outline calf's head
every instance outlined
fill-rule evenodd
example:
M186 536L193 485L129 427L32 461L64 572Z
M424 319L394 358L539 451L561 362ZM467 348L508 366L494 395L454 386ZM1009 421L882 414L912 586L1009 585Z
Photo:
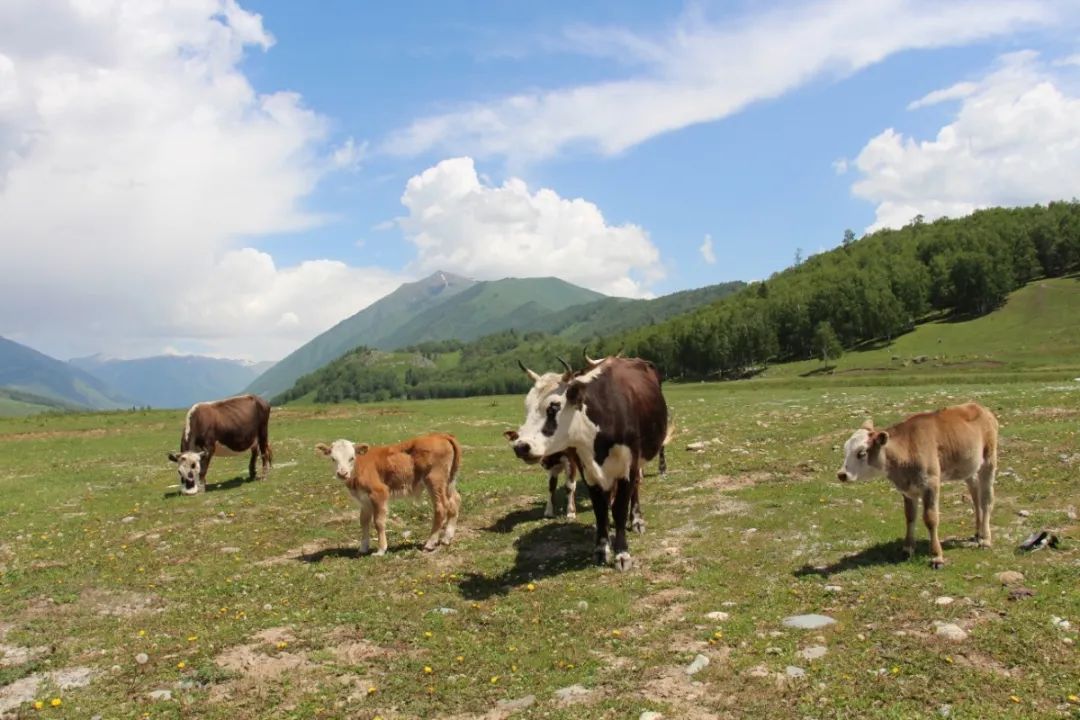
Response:
M514 451L518 458L530 464L538 462L545 456L566 450L569 445L571 425L575 416L581 408L586 384L575 378L569 370L564 374L552 373L538 374L522 366L534 383L525 400L526 419L518 431L508 431L504 434L512 443Z
M356 457L367 452L369 445L362 443L354 443L345 439L339 439L332 442L329 446L323 443L316 444L316 450L331 459L334 464L336 477L342 480L347 480L353 472Z
M168 459L176 464L182 492L189 495L197 494L199 489L198 482L203 464L206 460L207 452L197 452L168 453Z
M837 473L837 478L841 481L853 481L863 477L869 476L881 471L882 465L881 453L883 448L888 443L889 436L887 432L874 430L872 422L868 421L852 435L846 443L844 449L844 463Z

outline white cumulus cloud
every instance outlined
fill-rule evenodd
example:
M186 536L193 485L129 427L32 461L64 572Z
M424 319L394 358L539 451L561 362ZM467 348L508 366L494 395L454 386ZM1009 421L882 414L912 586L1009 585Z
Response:
M633 224L609 225L597 206L586 200L561 198L555 191L542 188L532 193L523 181L512 177L497 187L480 178L470 157L446 159L409 180L401 200L409 213L398 221L407 239L416 246L417 254L413 267L420 274L443 269L479 279L554 276L611 295L637 297L648 295L650 285L664 276L659 253L644 229Z
M699 248L699 251L703 259L706 263L711 265L716 263L716 258L713 245L713 240L710 234L706 234L702 244Z
M756 101L777 97L816 78L850 74L900 51L958 45L1053 22L1062 8L1051 0L878 0L860 3L843 0L820 0L805 5L787 2L722 23L710 22L698 12L688 13L675 27L650 38L621 29L575 29L565 40L583 54L606 55L618 61L628 76L595 83L525 92L487 102L479 102L422 118L393 134L381 145L384 152L407 155L434 151L478 157L503 156L515 164L551 157L572 146L590 148L604 155L616 154L657 135L732 115Z
M253 237L307 228L322 221L304 209L304 200L327 172L357 165L366 146L351 139L333 148L325 120L289 91L259 93L239 67L246 51L271 49L274 41L259 17L230 0L97 0L7 0L0 4L0 242L3 246L4 279L0 284L0 333L62 357L105 350L114 355L152 354L166 347L259 359L278 357L393 285L387 273L328 263L278 268L269 256L244 247Z
M1003 56L994 70L956 95L962 102L953 120L941 128L933 139L919 140L890 128L868 141L854 163L861 177L853 184L853 193L876 204L876 219L870 229L903 226L919 213L929 220L943 216L958 217L983 207L1024 205L1074 198L1080 185L1080 97L1068 90L1080 79L1075 70L1064 66L1057 74L1033 52L1024 51Z

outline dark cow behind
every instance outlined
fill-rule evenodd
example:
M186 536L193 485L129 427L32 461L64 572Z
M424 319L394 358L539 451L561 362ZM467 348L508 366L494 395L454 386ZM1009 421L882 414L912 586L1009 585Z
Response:
M565 488L567 496L566 513L567 520L576 518L576 488L578 476L582 474L580 470L580 464L572 450L568 450L543 457L540 461L540 465L548 472L549 479L548 490L549 495L544 514L544 518L555 518L555 501L559 475L566 474ZM513 445L518 441L518 433L513 430L507 430L502 435Z
M634 358L609 357L581 372L539 374L524 368L535 384L526 397L526 417L514 446L515 455L527 462L536 462L546 456L573 448L581 462L584 478L589 488L596 520L596 562L606 564L610 554L608 507L610 503L615 526L615 566L622 571L632 566L626 535L627 522L632 497L637 495L642 465L659 455L668 437L668 415L666 402L662 394L660 373L651 362ZM635 502L634 529L644 528Z
M272 454L268 439L268 429L270 406L263 398L250 394L212 402L200 402L192 406L187 414L181 440L179 453L169 453L168 458L176 464L183 494L196 494L200 488L205 489L205 479L210 462L215 455L235 455L250 451L249 478L256 478L256 458L261 455L263 475L267 475L272 464Z

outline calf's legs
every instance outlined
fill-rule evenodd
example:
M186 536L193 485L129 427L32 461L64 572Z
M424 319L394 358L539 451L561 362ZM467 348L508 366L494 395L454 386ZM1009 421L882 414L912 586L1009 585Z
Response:
M990 524L990 518L994 503L994 483L996 472L996 464L987 461L978 472L977 484L979 489L979 510L977 514L979 524L977 539L979 546L988 548L992 546L992 540Z
M938 531L939 515L938 503L940 492L940 478L933 477L928 488L923 495L923 510L924 522L929 532L930 537L931 567L938 568L944 565L944 559Z
M368 553L370 548L370 533L373 514L373 507L370 500L361 500L360 504L361 508L361 545L360 550L362 554Z
M918 506L918 500L903 496L906 525L906 534L903 549L904 554L906 558L912 557L915 550L915 529Z
M608 523L609 517L609 492L598 485L588 484L596 522L596 535L595 562L600 565L606 565L610 550L610 545L608 535L609 527Z

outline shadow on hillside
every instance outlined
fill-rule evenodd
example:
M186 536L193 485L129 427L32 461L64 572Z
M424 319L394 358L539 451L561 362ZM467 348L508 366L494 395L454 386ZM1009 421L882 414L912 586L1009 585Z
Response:
M864 567L881 565L898 564L906 561L906 557L903 552L903 539L897 539L886 543L879 543L852 555L846 556L829 565L823 566L817 566L805 565L793 573L796 577L817 576L825 577ZM929 557L929 541L917 541L916 548L916 557L922 556Z
M823 375L832 375L837 366L835 365L824 365L800 374L800 376L805 378Z
M463 597L472 600L483 600L507 594L514 588L525 583L588 567L593 563L594 530L591 526L573 522L551 522L534 528L515 540L516 558L513 566L504 572L491 576L480 573L468 573L459 584L459 589Z
M214 483L207 483L205 490L211 492L230 490L250 482L255 482L258 478L249 478L246 474L233 477L233 478ZM180 497L184 494L178 489L167 491L163 494L164 498Z

